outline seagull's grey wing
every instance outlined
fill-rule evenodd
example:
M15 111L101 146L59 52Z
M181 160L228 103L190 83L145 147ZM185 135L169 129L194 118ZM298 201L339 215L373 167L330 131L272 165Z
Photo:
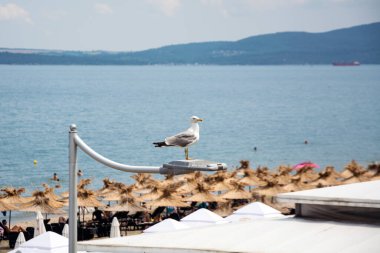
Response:
M172 145L176 146L185 147L193 143L197 140L196 136L193 132L189 131L184 131L186 132L182 132L174 136L168 137L165 139L165 143L168 145Z

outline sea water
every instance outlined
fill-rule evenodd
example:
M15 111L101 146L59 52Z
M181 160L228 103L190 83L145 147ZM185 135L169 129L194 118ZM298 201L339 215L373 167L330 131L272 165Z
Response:
M190 157L228 163L230 170L239 165L239 160L250 160L252 167L265 166L274 169L281 164L290 165L309 160L323 167L331 165L340 170L353 159L364 165L380 160L380 66L339 67L327 66L17 66L1 65L0 70L0 186L26 187L29 194L43 183L58 184L50 180L54 172L60 177L60 191L68 190L68 133L70 124L76 123L80 137L97 152L114 161L131 165L161 165L167 162L184 158L184 150L177 148L154 148L153 143L188 128L192 114L205 119L200 124L200 141L190 148ZM102 179L106 177L129 184L133 182L130 174L107 168L78 151L78 166L84 173L84 178L92 178L92 188L102 187Z

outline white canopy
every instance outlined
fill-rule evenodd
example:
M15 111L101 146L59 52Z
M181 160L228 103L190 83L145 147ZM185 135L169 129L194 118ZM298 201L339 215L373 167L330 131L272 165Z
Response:
M201 208L194 212L183 218L182 218L180 222L185 224L191 227L195 227L208 225L220 223L225 223L224 219L220 216L204 208Z
M14 253L18 252L25 253L33 253L37 252L42 253L68 253L68 238L62 236L56 233L50 231L42 234L22 244L16 249L9 252L10 253Z
M263 203L259 202L253 202L235 211L231 215L226 217L225 221L231 222L236 221L243 221L259 219L266 218L281 218L285 217L285 216L281 214L281 212Z
M187 228L189 227L184 223L182 223L170 218L168 218L148 228L143 231L145 233L168 232Z
M256 215L260 215L262 216L276 214L281 214L281 212L261 202L253 202L233 212L235 214L241 214Z

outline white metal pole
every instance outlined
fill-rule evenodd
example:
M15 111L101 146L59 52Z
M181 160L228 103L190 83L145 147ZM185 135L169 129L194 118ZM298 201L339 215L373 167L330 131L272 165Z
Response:
M77 133L76 125L72 124L70 127L69 136L69 179L70 177L69 184L69 253L77 253L77 208L78 210L77 201L77 164L76 166L77 160L77 146L75 142L75 137Z

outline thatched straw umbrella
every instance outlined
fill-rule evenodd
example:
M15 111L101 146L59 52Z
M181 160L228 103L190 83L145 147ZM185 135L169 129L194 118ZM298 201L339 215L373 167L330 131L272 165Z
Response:
M163 189L163 191L160 197L155 200L152 201L147 203L148 206L154 206L158 207L161 206L166 207L170 206L177 207L187 207L189 206L187 203L183 202L183 200L175 194L176 188L177 187L171 186L166 187L168 188Z
M32 194L32 200L28 202L21 205L20 206L19 210L22 211L36 212L40 211L41 213L50 214L60 214L64 213L64 211L60 209L65 205L63 203L50 198L46 196L45 192L36 190Z
M341 176L335 171L334 167L330 166L328 166L323 171L319 173L319 178L316 180L308 184L319 187L322 187L339 185L342 183L337 179Z
M157 180L153 179L149 173L138 173L131 176L131 178L132 178L136 181L134 185L136 191L138 191L145 190L146 193L146 188L147 189L151 189L150 188L157 183Z
M210 176L204 181L210 184L211 186L210 190L220 192L232 189L231 185L230 184L227 180L229 178L229 174L227 172L223 171L219 171L212 175Z
M1 191L3 192L0 197L1 201L5 203L5 204L9 204L16 207L16 209L12 209L14 210L17 210L18 205L26 203L32 199L33 198L27 197L22 197L21 194L25 192L25 188L21 188L5 187L0 190ZM11 212L12 210L8 210L10 211L8 224L11 226Z
M240 176L244 175L245 171L247 170L251 170L253 173L253 171L250 166L250 161L246 160L242 160L240 161L240 165L237 169L236 167L235 173L236 172L238 176Z
M163 188L159 185L158 184L154 186L153 187L150 192L149 192L146 194L141 195L143 196L137 197L137 201L138 200L142 202L154 200L158 199L163 193Z
M135 202L132 198L128 198L124 197L119 201L121 201L120 204L108 207L101 209L104 211L123 212L128 212L129 215L135 214L136 212L147 211L147 209L135 203Z
M243 174L243 178L242 178L237 182L241 183L246 186L263 186L266 184L260 178L256 176L256 173L252 170L250 169L246 169L241 171Z
M312 167L310 167L306 166L298 170L295 176L298 177L299 175L301 182L306 183L314 181L318 179L319 177L319 175L314 171Z
M57 195L53 192L56 190L52 187L49 187L49 185L44 183L44 184L41 185L45 188L44 189L45 196L55 201L60 201L61 197Z
M291 182L291 177L292 177L290 173L292 171L292 167L288 166L284 166L282 165L278 167L278 173L274 175L275 179L277 180L279 185L286 185Z
M226 201L228 202L218 204L218 207L215 211L214 209L213 212L223 217L226 217L232 214L234 210L233 210L231 206L232 202L233 201Z
M19 209L15 206L6 202L1 199L0 200L0 210L3 211L9 211L16 210Z
M98 196L102 196L107 194L114 189L113 186L114 182L112 181L108 178L105 178L101 181L103 181L103 187L96 192Z
M253 194L253 196L261 196L262 202L265 202L265 197L269 197L271 198L279 193L285 192L287 191L283 189L283 187L279 185L277 180L273 179L273 178L268 176L268 177L263 178L266 184L263 186L256 188L252 190Z
M233 188L233 189L222 195L220 196L224 199L229 199L233 200L242 199L252 199L252 195L251 193L244 190L245 185L241 183L236 182L232 184Z
M366 177L367 175L370 179L371 180L380 180L380 163L371 163L373 164L369 164L367 170Z
M341 176L344 178L342 182L345 184L346 184L369 181L370 179L370 177L368 175L366 170L360 165L355 161L353 160L352 162L345 166L345 170L341 173Z
M289 184L283 186L282 189L285 192L291 192L304 190L314 188L317 186L305 183L302 181L300 176L293 176L291 179L290 183L287 183Z
M197 183L201 183L204 181L204 177L202 173L198 171L196 172L191 174L191 176L184 177L184 178L186 182L177 189L177 193L182 194L188 194L196 190L197 184Z
M204 183L197 183L196 187L194 190L195 192L192 196L185 198L185 201L198 202L225 202L225 200L224 199L209 192L210 188Z

